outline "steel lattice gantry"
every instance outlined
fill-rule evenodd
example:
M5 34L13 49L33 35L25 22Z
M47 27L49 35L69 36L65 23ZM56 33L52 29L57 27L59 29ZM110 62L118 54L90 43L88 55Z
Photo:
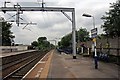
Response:
M75 9L73 8L66 8L52 7L21 7L17 5L17 7L2 7L1 6L0 11L3 11L5 13L7 11L16 11L17 12L16 19L16 23L19 24L19 11L47 11L60 12L72 12L72 20L71 18L72 22L71 20L72 24L72 40L73 54L73 59L76 59L76 34L75 36L76 32L75 34L76 29L75 22Z

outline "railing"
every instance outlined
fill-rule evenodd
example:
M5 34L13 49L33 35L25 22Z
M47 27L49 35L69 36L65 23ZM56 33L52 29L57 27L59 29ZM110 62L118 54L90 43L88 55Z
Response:
M120 48L97 48L97 53L99 60L106 62L112 62L117 64L120 65ZM80 52L81 54L83 52L83 54L87 54L86 53L91 56L94 57L94 54L91 50L91 48L83 48L83 51Z

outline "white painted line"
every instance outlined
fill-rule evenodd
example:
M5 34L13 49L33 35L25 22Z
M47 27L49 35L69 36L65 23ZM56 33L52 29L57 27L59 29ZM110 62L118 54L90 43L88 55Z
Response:
M43 68L39 68L42 70L43 70Z
M38 78L40 75L41 74L38 74L34 76L36 77L34 78Z
M40 68L40 69L35 77L37 78L40 77L41 71L42 73L43 68Z
M43 72L41 71L41 70L37 72L39 73Z
M0 56L0 57L4 57L2 56Z
M22 76L24 77L20 80L22 80L34 69L39 63L39 62L43 60L43 58L47 56L47 54L51 53L49 51L37 64L30 70L29 70L28 74L27 72L25 76Z
M63 68L67 68L69 67L65 67Z
M40 61L37 63L46 63L46 61Z
M41 69L37 72L40 73L41 73L43 69L44 68L39 68Z

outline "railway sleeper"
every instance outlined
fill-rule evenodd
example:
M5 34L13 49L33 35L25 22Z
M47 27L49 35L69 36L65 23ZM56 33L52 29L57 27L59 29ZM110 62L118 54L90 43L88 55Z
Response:
M22 71L20 71L14 74L17 75L23 75L24 76L29 70L29 69L25 71L20 72Z
M11 77L7 79L10 80L21 80L22 78L22 76L18 76L14 75L15 76L11 76Z
M4 78L4 79L8 78L6 79L11 78L8 80L18 80L22 79L22 78L26 73L27 72L41 59L39 58L43 56L41 55L42 56L38 56L27 63L19 68L9 75L8 74L9 77ZM11 76L10 77L10 75L11 75Z
M22 59L14 62L15 63L8 64L4 66L2 66L2 70L7 68L11 66L21 62L22 61L24 61L28 59L36 56L38 54L34 55L33 55Z
M16 73L15 75L19 76L23 76L27 73Z
M10 77L13 78L20 78L20 79L24 76L20 75L14 75Z

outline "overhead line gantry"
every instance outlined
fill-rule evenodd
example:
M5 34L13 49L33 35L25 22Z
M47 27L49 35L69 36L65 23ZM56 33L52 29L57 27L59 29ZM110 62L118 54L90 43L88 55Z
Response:
M42 7L22 7L17 3L18 4L13 7L9 7L5 6L0 8L0 11L3 11L5 13L8 11L16 11L17 12L16 17L16 23L19 27L20 21L19 23L19 18L20 12L29 11L44 11L42 12L46 11L57 12L62 12L72 23L72 40L73 54L73 59L76 59L76 35L74 34L76 34L75 30L76 32L75 19L75 8L68 8L54 7L44 7L44 5L42 2ZM71 18L64 12L71 12L72 14L72 18Z

